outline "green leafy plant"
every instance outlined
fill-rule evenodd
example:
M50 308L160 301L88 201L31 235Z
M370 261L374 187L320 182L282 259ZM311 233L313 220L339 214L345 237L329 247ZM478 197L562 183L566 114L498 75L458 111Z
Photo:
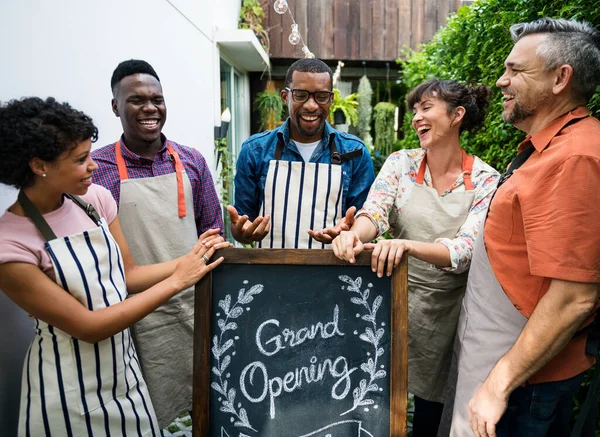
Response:
M267 53L269 53L270 42L268 32L264 29L263 24L265 13L262 8L259 0L243 0L240 12L240 17L238 25L238 29L251 29L254 33Z
M224 208L231 203L231 193L233 186L233 168L231 162L228 144L227 137L214 140L214 148L217 164L221 166L217 183L221 188L220 192L223 211L223 216L225 230L229 237L229 230L230 226L229 215Z
M261 129L272 130L282 121L283 105L279 92L275 90L271 91L265 90L265 91L258 93L254 103L260 115L260 125Z
M333 101L330 107L329 112L330 121L333 119L333 114L338 110L342 111L348 124L352 126L356 126L358 121L358 103L357 99L360 95L357 93L352 93L343 98L339 89L333 87Z
M394 129L394 120L396 108L396 105L386 102L380 102L374 107L375 133L374 150L376 155L384 159L394 151L394 146L396 142L396 133Z
M372 101L373 91L369 80L366 75L361 77L358 87L358 119L357 126L358 136L369 146L371 146L373 141L370 133L371 129L372 109Z

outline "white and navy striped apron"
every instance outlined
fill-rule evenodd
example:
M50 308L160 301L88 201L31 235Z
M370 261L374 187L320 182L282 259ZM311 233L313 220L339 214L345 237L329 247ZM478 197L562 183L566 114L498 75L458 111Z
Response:
M342 217L342 206L343 184L341 163L347 155L348 160L360 155L362 149L343 156L338 153L334 140L330 139L332 164L324 164L309 162L293 162L281 160L283 149L283 141L279 137L273 161L270 161L264 189L264 200L261 207L262 215L269 214L271 218L271 229L269 234L257 244L259 248L325 248L324 244L313 240L306 231L336 226L336 221Z
M112 337L93 344L80 341L39 319L35 319L35 334L24 363L20 412L19 435L28 437L49 436L79 437L84 436L160 436L153 408L140 368L129 330L125 330ZM19 201L47 241L46 246L54 267L57 283L89 310L95 311L123 301L127 295L121 253L104 220L99 219L94 209L73 196L72 200L83 208L98 226L89 231L57 239L43 218L31 203L26 208L20 194Z

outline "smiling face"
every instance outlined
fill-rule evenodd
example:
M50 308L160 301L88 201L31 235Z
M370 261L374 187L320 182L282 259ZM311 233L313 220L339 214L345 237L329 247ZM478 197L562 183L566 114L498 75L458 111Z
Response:
M43 178L43 183L45 187L50 187L55 191L59 193L65 193L77 195L82 195L86 193L91 183L92 174L98 167L91 157L90 153L92 144L91 139L87 139L79 143L73 148L68 149L51 162L42 162L38 165L42 166L39 172L47 175Z
M546 36L542 34L534 34L522 38L515 45L505 62L505 72L498 80L496 85L501 88L504 99L503 105L504 109L502 116L505 121L512 124L519 129L528 132L535 120L545 108L552 104L552 94L553 76L552 71L544 71L543 66L544 59L536 54L537 49L544 41Z
M413 112L412 127L417 132L420 142L422 148L429 148L436 144L450 143L450 140L458 140L460 121L464 113L464 109L460 107L449 113L446 102L436 97L435 93L432 95L423 95L421 99L413 107Z
M147 74L134 74L123 78L116 87L114 97L112 101L113 112L121 119L126 144L129 148L140 149L146 147L158 147L162 146L161 131L166 121L167 112L160 82L152 76Z
M290 119L290 137L294 140L305 143L314 142L319 141L322 137L326 119L332 102L331 98L326 104L318 104L315 100L314 95L311 95L306 102L302 103L295 102L292 97L292 93L284 89L281 92L281 98L288 107ZM306 90L310 92L321 91L331 91L331 83L329 73L325 72L321 73L313 73L294 71L292 75L292 81L288 88Z

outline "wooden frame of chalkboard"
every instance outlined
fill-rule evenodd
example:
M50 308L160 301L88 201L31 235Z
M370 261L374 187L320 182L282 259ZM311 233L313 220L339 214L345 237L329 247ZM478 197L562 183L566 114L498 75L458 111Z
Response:
M391 300L389 332L390 336L389 397L389 437L405 437L407 430L406 416L408 388L407 375L408 337L408 275L407 258L405 253L400 264L392 273L390 291ZM213 298L213 271L196 284L195 310L193 402L192 423L194 437L208 437L210 428L211 368L211 325ZM226 259L222 265L234 264L243 265L323 266L346 266L350 275L354 266L369 266L371 262L371 251L365 251L356 256L356 264L350 264L337 258L331 250L289 249L223 249L218 253ZM327 435L323 432L317 435Z

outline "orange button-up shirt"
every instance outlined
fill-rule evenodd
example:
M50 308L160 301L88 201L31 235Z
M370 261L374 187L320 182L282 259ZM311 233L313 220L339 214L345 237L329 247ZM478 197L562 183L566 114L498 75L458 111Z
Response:
M600 280L600 121L589 116L589 111L584 107L579 107L557 119L533 137L527 137L519 147L519 151L532 143L535 150L529 158L498 190L490 206L485 228L484 238L491 265L495 275L507 296L518 310L528 319L554 279L594 284ZM593 358L585 354L586 334L572 340L559 354L528 381L534 383L567 379L584 371L594 363Z

